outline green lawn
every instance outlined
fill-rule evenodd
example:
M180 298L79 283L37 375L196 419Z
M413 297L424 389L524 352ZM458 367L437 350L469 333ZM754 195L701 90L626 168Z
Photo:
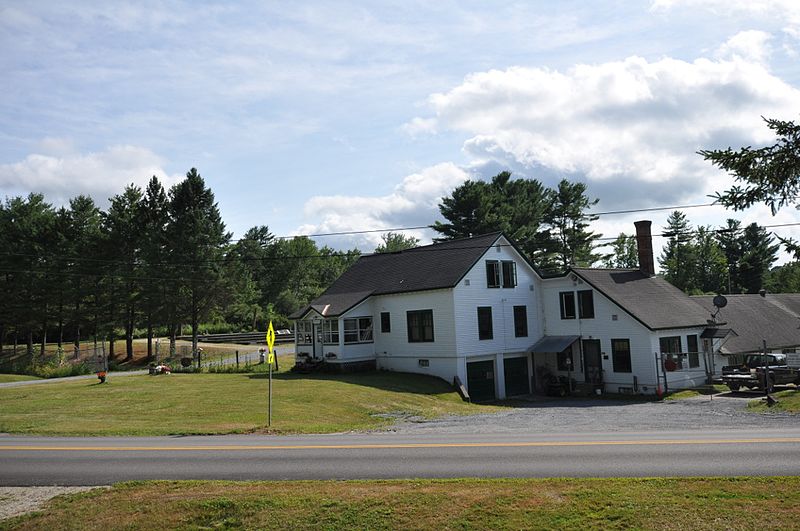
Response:
M690 398L694 398L700 396L707 396L730 391L727 386L718 384L716 385L708 385L700 386L695 388L678 391L671 393L664 398L666 400L678 400Z
M0 432L48 435L140 435L209 434L266 431L267 413L267 378L263 374L184 374L111 377L104 385L93 379L34 386L0 389ZM498 406L482 406L466 403L442 380L428 376L386 372L378 372L341 375L297 375L284 370L273 377L273 420L271 433L323 433L378 428L392 424L395 419L409 416L432 417L449 414L462 414L497 411Z
M800 413L800 389L781 391L770 395L778 401L778 403L769 408L762 399L753 400L748 403L748 409L752 411L765 412L781 412Z
M33 380L39 379L38 377L26 375L10 374L0 374L0 383L14 382L18 381Z
M285 482L136 482L119 484L109 490L98 490L54 499L41 512L0 523L0 528L29 529L198 529L235 528L258 529L490 529L494 530L513 529L800 529L800 477L777 478L580 479L495 479Z

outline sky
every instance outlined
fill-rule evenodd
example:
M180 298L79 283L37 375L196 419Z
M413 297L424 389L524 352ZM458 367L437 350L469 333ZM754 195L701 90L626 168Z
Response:
M90 195L103 207L130 182L142 186L154 174L170 187L195 166L214 192L224 220L236 239L255 225L267 225L276 236L425 226L440 218L437 204L466 179L487 179L503 170L553 186L563 178L587 183L588 196L599 199L595 212L711 203L709 194L729 188L734 180L696 154L697 150L770 144L774 138L760 117L800 120L800 2L793 0L676 0L580 2L373 1L239 2L70 2L0 1L0 198L39 192L58 207L80 193ZM786 207L775 216L764 206L737 213L716 206L684 210L693 225L721 226L728 217L768 225L800 222L800 212ZM591 228L607 237L633 232L633 220L650 218L658 235L670 211L601 216ZM380 240L380 233L315 238L320 245L371 251ZM771 229L780 236L800 236L797 226ZM434 235L428 230L407 231L425 243Z

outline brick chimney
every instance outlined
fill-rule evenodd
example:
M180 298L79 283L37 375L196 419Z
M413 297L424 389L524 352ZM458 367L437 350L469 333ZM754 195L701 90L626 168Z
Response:
M648 220L643 220L634 222L636 229L636 237L639 265L639 269L644 273L650 276L654 276L655 274L651 230L652 221Z

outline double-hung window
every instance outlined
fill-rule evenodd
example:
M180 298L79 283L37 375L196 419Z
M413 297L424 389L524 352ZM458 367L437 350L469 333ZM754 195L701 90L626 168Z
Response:
M516 265L514 261L501 261L502 277L502 288L512 288L516 287L517 283L517 276Z
M344 319L344 341L346 344L359 343L368 343L373 342L373 334L372 317L360 317L358 318Z
M567 291L563 292L559 292L560 312L561 319L575 319L576 317L575 297L573 291Z
M487 288L499 288L501 285L501 275L500 262L496 260L490 260L485 262L486 268L487 284Z
M429 309L427 310L416 310L407 312L407 320L408 340L410 343L421 342L434 342L434 332L433 311Z
M381 320L381 333L391 333L391 321L389 312L381 312L380 316Z
M594 313L593 296L593 290L582 290L577 292L578 298L579 319L593 319L595 315Z
M493 339L492 309L491 307L477 307L478 327L478 332L479 340L486 340Z
M513 309L514 323L515 337L528 337L527 307L523 305L520 306L514 306Z
M611 342L612 347L613 371L619 373L631 373L632 371L630 345L630 339L612 339Z

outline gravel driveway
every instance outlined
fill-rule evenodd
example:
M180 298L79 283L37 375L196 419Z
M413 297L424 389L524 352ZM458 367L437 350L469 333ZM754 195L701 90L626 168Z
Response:
M748 412L746 408L748 401L759 398L755 395L725 393L711 398L707 396L681 400L654 402L631 401L603 398L599 399L539 399L515 402L513 408L494 414L444 417L432 420L409 419L401 420L389 430L401 433L423 433L427 432L452 433L546 433L616 431L650 431L683 430L695 428L795 428L800 424L800 416L784 413L769 413L763 414Z

